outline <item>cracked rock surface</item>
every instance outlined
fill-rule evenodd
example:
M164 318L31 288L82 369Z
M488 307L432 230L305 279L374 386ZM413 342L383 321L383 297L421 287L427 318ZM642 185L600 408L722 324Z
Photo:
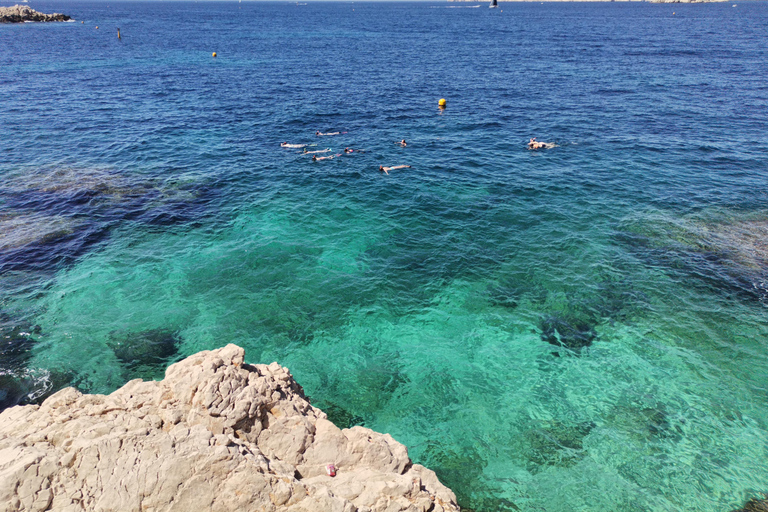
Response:
M459 511L453 492L440 483L433 471L411 462L405 447L389 436L361 427L339 430L322 411L311 406L287 369L277 365L246 365L242 348L232 345L199 353L169 367L162 382L134 380L109 395L84 395L71 387L57 392L39 406L16 406L0 413L0 511L230 511L442 512ZM327 476L326 464L336 465L336 477Z

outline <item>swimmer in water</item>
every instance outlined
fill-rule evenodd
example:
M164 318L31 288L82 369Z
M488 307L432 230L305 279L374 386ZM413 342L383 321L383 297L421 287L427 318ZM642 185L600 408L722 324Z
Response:
M361 149L345 148L344 151L344 153L354 153L352 152L361 153L365 151Z
M378 169L388 175L388 171L398 169L405 168L409 168L412 166L408 165L400 165L396 166L386 167L380 165Z
M328 148L322 150L308 151L305 147L303 151L304 154L308 154L323 153L330 152L331 150L332 149Z
M538 142L535 138L531 138L528 144L528 150L541 149L545 149L557 147L556 143Z
M321 133L320 131L316 131L316 136L333 136L348 133L346 132L333 132Z
M403 140L399 141L394 143L397 144L403 147L406 147L407 145L407 144L404 138Z
M282 142L280 145L281 147L286 148L302 148L307 146L307 144L290 144L287 142Z
M315 155L313 155L312 160L314 162L315 162L328 159L332 159L338 156L341 156L341 154L335 154L337 155L333 155L322 157L318 157Z

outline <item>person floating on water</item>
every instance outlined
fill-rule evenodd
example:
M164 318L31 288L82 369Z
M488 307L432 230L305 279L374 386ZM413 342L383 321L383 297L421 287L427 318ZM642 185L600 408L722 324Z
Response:
M286 148L302 148L307 146L307 144L290 144L287 142L282 142L280 145L281 147Z
M332 159L338 156L341 156L341 154L335 154L337 155L333 155L322 157L318 157L315 155L313 155L312 160L314 162L315 162L327 159Z
M541 149L545 149L557 147L556 143L538 142L535 137L531 138L528 144L528 150Z
M344 151L344 153L351 153L355 152L359 153L364 152L364 150L358 149L349 148L345 148Z
M407 145L407 144L404 138L403 140L399 141L394 143L397 144L403 147L406 147Z
M308 151L305 147L303 151L304 154L308 154L323 153L330 152L331 150L332 149L328 148L322 150Z
M412 166L408 165L400 165L396 166L386 167L380 165L378 169L388 175L388 171L398 169L405 168L409 168Z
M346 132L333 132L321 133L320 131L316 131L316 136L333 136L348 133Z

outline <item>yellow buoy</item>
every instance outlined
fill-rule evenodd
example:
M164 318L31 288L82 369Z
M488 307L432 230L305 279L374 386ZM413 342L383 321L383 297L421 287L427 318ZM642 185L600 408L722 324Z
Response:
M441 107L445 107L446 105L446 100L444 99L440 99L438 103L439 106Z
M217 57L217 53L215 52L213 52L212 55L212 57Z
M95 29L98 29L100 27L96 26Z

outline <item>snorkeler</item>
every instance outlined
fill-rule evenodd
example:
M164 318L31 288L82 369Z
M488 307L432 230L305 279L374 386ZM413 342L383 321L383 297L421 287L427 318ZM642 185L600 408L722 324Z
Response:
M398 169L405 168L409 168L412 166L408 165L400 165L396 166L386 167L380 165L378 169L388 175L388 171Z
M287 142L282 142L280 145L281 147L286 148L302 148L307 146L307 144L290 144Z
M315 155L313 155L312 160L314 162L315 162L328 159L332 159L338 156L341 156L341 154L335 154L337 155L333 155L322 157L318 157Z
M316 131L316 136L333 136L348 133L346 132L333 132L321 133L320 131Z
M538 142L535 138L531 138L528 144L528 150L541 149L548 149L558 147L557 143L542 142Z

